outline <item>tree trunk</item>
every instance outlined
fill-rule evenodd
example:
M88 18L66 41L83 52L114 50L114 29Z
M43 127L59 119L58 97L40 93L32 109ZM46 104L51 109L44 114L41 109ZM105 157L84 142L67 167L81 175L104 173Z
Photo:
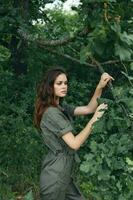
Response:
M17 75L26 74L27 72L27 67L25 51L26 49L26 45L25 41L20 38L17 33L17 31L20 25L18 23L16 26L16 23L14 28L13 26L12 34L11 43L10 41L11 58L10 62L14 72ZM19 0L14 0L14 7L17 11L17 16L15 17L20 17L21 19L21 23L24 22L24 24L29 25L29 17L30 19L29 12L29 5L30 1L29 0L25 0L17 1Z

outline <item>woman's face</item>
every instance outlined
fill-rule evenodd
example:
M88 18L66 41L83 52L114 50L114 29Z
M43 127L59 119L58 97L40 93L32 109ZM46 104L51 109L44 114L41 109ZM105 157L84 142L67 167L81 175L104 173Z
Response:
M57 97L62 97L66 96L68 87L67 85L68 81L67 83L67 78L65 74L61 73L63 74L61 74L55 79L54 86L54 95Z

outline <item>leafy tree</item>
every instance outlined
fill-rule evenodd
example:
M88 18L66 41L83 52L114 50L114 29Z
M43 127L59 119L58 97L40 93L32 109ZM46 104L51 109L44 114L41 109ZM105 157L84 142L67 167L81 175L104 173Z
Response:
M133 90L133 66L132 55L133 39L132 28L133 24L132 15L133 10L132 1L106 0L107 1L97 0L81 0L79 7L72 7L72 13L63 12L61 8L52 10L44 9L46 3L55 1L37 0L31 0L15 1L8 0L6 1L1 1L0 14L0 73L1 99L0 108L1 112L0 121L0 130L1 134L0 147L0 170L1 178L0 183L1 189L0 194L2 199L8 199L15 198L18 192L25 194L25 198L33 198L30 190L33 190L37 199L38 183L41 156L48 150L44 148L40 137L34 128L32 120L33 118L34 102L37 84L48 67L52 65L61 65L65 67L72 78L70 81L70 93L66 100L71 103L78 105L86 104L94 91L98 79L103 71L107 71L114 76L115 80L113 85L110 83L106 91L103 92L103 98L99 99L99 103L105 101L109 104L109 109L104 117L95 126L92 134L80 151L80 156L82 161L80 167L81 172L78 181L86 196L99 200L131 200L133 197L133 181L132 177L133 173L133 152L132 140L133 127L132 123L133 115L133 106L132 102ZM91 116L87 118L81 117L76 119L76 129L78 133L82 128Z

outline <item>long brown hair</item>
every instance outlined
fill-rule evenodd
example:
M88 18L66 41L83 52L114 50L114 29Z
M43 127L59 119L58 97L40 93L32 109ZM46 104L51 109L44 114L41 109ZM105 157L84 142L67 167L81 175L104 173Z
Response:
M43 79L39 85L37 89L37 94L35 104L34 119L34 123L35 127L40 129L40 124L42 116L46 109L51 105L56 107L57 106L56 101L54 94L54 83L56 79L59 75L63 73L67 76L66 71L62 68L52 68L48 70L47 71Z

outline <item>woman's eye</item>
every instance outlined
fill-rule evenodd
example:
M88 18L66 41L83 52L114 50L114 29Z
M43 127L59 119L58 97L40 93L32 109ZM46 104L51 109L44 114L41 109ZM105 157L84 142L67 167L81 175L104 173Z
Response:
M57 82L57 85L59 85L63 84L63 82ZM67 83L69 82L64 82L65 85L69 84Z
M61 85L63 83L61 82L57 82L57 85Z

